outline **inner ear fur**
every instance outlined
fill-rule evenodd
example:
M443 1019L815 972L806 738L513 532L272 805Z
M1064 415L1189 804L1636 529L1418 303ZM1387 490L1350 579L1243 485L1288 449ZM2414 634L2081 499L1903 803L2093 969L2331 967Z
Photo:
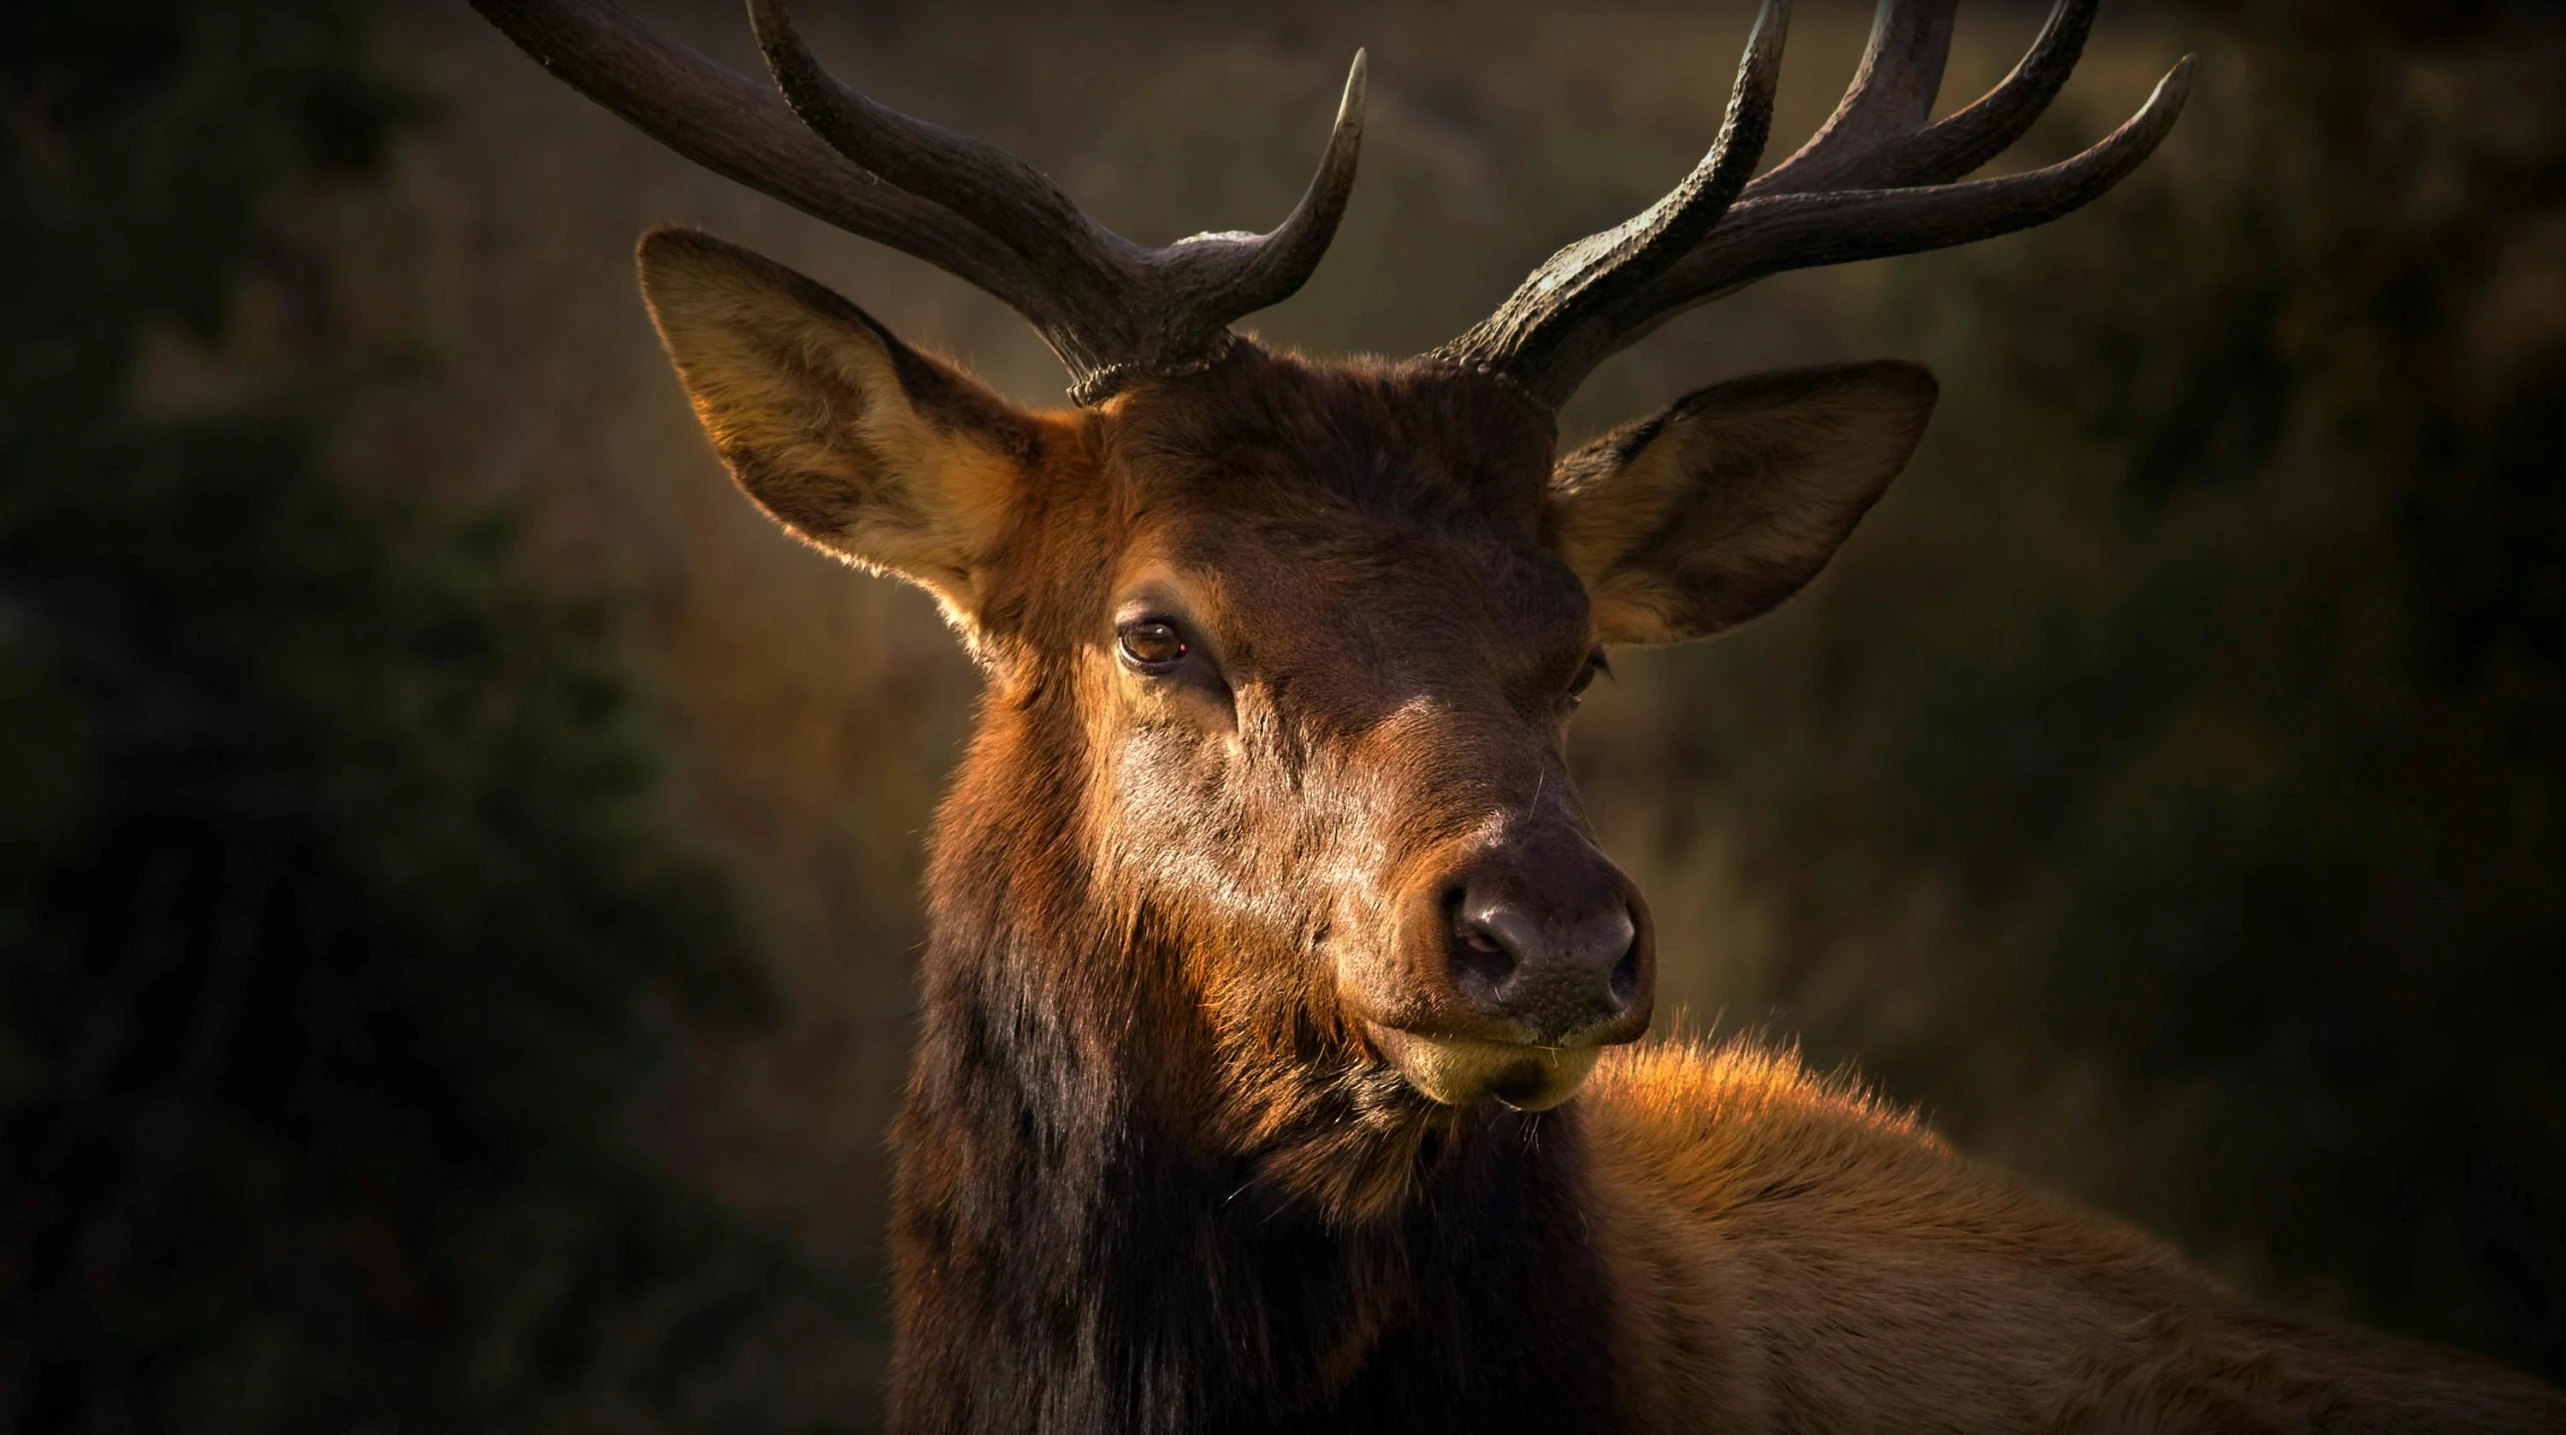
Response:
M874 571L905 577L929 589L958 617L969 613L973 579L1001 542L1038 444L1036 421L949 366L912 350L855 305L791 269L699 231L669 227L645 235L636 254L646 303L696 413L742 491L781 526L805 541Z
M1587 586L1599 639L1611 643L1661 643L1707 636L1767 612L1813 579L1912 456L1939 392L1930 372L1910 362L1882 361L1759 374L1696 391L1659 414L1598 439L1560 461L1551 481L1548 515L1553 546Z

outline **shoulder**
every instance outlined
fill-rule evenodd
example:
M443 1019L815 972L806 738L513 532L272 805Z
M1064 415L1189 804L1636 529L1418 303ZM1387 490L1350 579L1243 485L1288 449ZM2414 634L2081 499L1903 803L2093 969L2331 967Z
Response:
M1685 1040L1657 1042L1611 1052L1599 1064L1579 1102L1601 1161L1622 1179L1657 1191L1706 1216L1786 1196L1857 1203L1895 1191L1911 1199L1919 1187L1975 1186L1985 1177L1905 1108L1880 1098L1851 1076L1813 1073L1794 1050L1748 1037L1713 1043Z
M1794 1049L1746 1036L1717 1042L1677 1039L1613 1049L1601 1059L1582 1096L1590 1118L1633 1156L1715 1165L1781 1148L1809 1150L1916 1148L1947 1158L1949 1149L1912 1112L1880 1097L1851 1075L1812 1073Z
M1958 1152L1906 1108L1884 1099L1849 1075L1811 1073L1794 1050L1749 1038L1721 1042L1669 1041L1617 1051L1601 1061L1579 1103L1593 1148L1592 1188L1608 1205L1702 1235L1816 1251L1938 1250L1944 1258L1999 1252L2018 1260L2040 1253L2091 1268L2158 1270L2168 1254L2140 1235Z

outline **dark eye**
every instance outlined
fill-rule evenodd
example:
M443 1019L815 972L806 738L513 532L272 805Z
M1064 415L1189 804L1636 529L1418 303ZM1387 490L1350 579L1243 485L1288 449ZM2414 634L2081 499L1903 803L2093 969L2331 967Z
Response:
M1123 660L1134 669L1146 673L1162 673L1172 668L1187 655L1189 648L1182 635L1174 625L1162 619L1140 619L1124 623L1118 630L1118 647Z
M1583 695L1598 675L1608 675L1610 671L1606 657L1601 647L1590 652L1584 666L1568 688L1566 696L1567 705L1572 708L1578 705Z

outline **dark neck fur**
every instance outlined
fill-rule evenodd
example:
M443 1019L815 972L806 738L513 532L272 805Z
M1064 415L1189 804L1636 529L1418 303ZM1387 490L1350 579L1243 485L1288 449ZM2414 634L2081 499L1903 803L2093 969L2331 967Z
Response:
M1208 1148L1152 1088L1151 1068L1187 1042L1181 1015L1150 1016L1148 955L1094 935L1103 925L1059 904L1084 878L1036 823L948 824L931 883L934 922L920 1044L895 1141L899 1168L892 1239L900 1323L892 1399L895 1430L1088 1432L1295 1429L1609 1430L1616 1427L1607 1297L1590 1227L1578 1210L1584 1142L1569 1113L1527 1116L1490 1103L1449 1142L1405 1210L1363 1226L1338 1226L1255 1179L1245 1161Z

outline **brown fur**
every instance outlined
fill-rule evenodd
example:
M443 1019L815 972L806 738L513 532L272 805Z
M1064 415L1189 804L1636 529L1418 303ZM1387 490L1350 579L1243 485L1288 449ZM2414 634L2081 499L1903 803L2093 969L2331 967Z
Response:
M897 1143L895 1426L957 1430L2373 1431L2566 1429L2557 1395L2482 1364L2258 1316L2158 1244L1955 1155L1907 1117L1761 1048L1664 1045L1606 1055L1578 1098L1557 1109L1594 1052L1446 1040L1449 872L1524 852L1567 901L1623 900L1586 829L1562 759L1571 690L1598 639L1664 641L1718 630L1770 608L1814 575L1913 450L1933 393L1909 365L1854 366L1726 384L1555 464L1548 415L1509 386L1441 361L1308 363L1242 342L1204 373L1141 385L1097 412L1021 415L807 281L700 235L660 234L643 245L645 288L688 390L744 491L806 540L933 589L989 674L979 730L935 828L921 1039ZM1190 640L1176 667L1144 670L1116 655L1131 613L1167 616Z

